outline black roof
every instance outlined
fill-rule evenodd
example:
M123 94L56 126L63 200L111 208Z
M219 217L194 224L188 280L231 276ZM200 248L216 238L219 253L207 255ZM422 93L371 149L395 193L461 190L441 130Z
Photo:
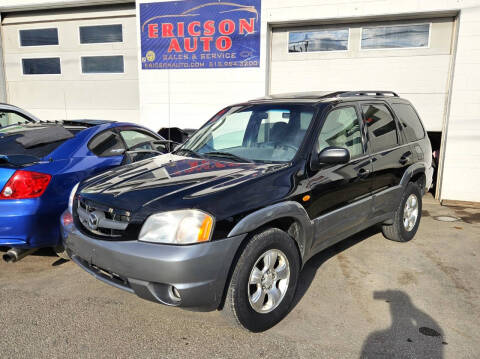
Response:
M96 119L77 119L73 120L64 120L60 121L64 124L69 125L90 126L96 126L114 122L117 122L115 121L104 120Z
M312 102L320 102L336 100L343 100L349 98L368 97L383 98L387 97L392 98L399 98L398 94L392 91L366 90L362 90L358 91L337 91L333 92L329 91L307 92L300 92L279 94L275 94L255 99L249 102L291 101Z
M74 120L69 120L41 121L41 120L37 123L40 125L44 124L61 125L73 127L93 127L109 123L116 122L116 121L101 120L95 119L72 119Z

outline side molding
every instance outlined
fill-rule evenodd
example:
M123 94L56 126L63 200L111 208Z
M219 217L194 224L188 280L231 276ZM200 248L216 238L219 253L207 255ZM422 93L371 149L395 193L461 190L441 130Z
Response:
M231 237L251 232L265 224L277 219L286 218L286 217L294 219L298 225L298 236L295 238L297 242L303 262L303 258L305 257L306 251L310 251L312 244L314 229L313 223L305 210L299 203L292 201L287 201L263 208L250 214L237 223L237 225L232 229L227 237Z

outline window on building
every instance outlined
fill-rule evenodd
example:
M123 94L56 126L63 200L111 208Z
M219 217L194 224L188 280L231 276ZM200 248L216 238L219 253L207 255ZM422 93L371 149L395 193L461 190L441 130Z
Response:
M406 137L409 142L414 141L421 139L425 137L425 132L420 120L417 114L411 105L407 104L391 104L396 114L400 121L401 125Z
M371 105L366 105L362 106L365 124L367 125L370 145L373 153L374 153L397 146L399 143L396 124L394 119L387 107L385 105L377 104L373 104Z
M82 57L81 59L82 73L124 73L124 61L123 56L91 56L89 57Z
M80 34L80 43L83 44L102 43L119 42L123 42L122 27L121 23L116 25L109 25L87 26L82 26L79 28Z
M410 25L397 25L389 26L367 27L362 28L361 49L405 48L429 47L429 42L430 24L414 24Z
M27 75L50 74L61 74L60 58L56 57L52 58L38 58L22 59L23 74Z
M21 30L19 31L20 39L20 46L36 46L55 45L59 45L58 36L58 30L55 28L49 28L47 29L37 29Z
M317 153L320 153L324 149L332 146L345 148L349 150L351 158L357 157L363 154L362 138L361 134L360 125L355 107L343 107L331 111L328 115L320 132L317 143Z
M289 32L289 42L288 49L289 53L302 52L334 51L348 50L349 29L335 29L331 30L300 31Z

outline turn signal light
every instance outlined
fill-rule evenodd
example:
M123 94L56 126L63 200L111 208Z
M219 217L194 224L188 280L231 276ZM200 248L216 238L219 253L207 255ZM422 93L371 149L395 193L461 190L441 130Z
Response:
M45 191L51 179L51 175L41 173L19 170L17 170L8 181L0 193L0 200L27 199L40 197Z
M212 227L213 223L213 219L209 216L206 216L201 225L199 230L198 237L198 242L204 242L209 240Z

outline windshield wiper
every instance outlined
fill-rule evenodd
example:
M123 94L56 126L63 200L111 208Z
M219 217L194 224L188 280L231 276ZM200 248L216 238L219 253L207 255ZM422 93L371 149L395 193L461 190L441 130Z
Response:
M190 155L197 158L203 158L203 156L196 152L190 149L182 148L179 149L171 153L176 154L178 154L182 152L186 154Z
M235 155L231 153L225 152L216 151L212 152L208 152L203 154L204 156L209 157L222 157L230 159L238 162L253 163L254 163L254 161Z

